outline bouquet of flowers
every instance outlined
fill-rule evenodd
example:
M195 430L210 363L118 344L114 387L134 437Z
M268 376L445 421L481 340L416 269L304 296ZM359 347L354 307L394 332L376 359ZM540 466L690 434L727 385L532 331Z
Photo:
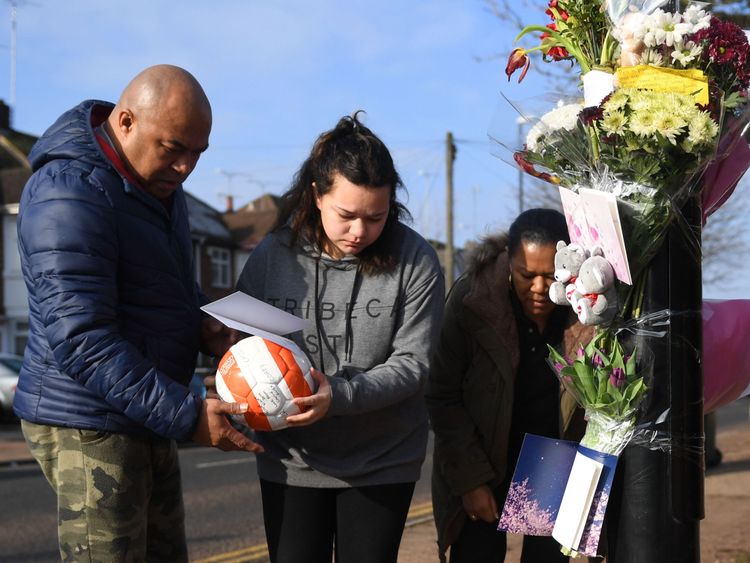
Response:
M620 287L622 307L618 322L639 316L645 268L660 247L670 222L681 219L679 211L688 199L701 193L706 216L725 201L750 164L747 134L750 112L747 93L750 82L750 48L746 34L735 24L721 21L697 5L690 5L682 14L663 11L664 0L550 0L546 12L552 21L545 26L529 25L517 37L541 31L541 43L529 49L515 48L505 69L508 79L521 68L520 83L530 67L529 52L540 51L545 62L569 60L581 70L584 101L558 106L541 117L528 133L524 147L514 154L514 159L527 173L575 192L585 187L615 195L628 257L632 288ZM699 242L692 238L698 256Z
M637 409L646 392L646 386L636 367L636 353L626 354L617 338L609 331L601 331L584 347L580 347L574 360L568 359L549 346L549 361L564 386L586 410L587 428L581 444L594 450L618 456L633 434Z
M518 37L544 29L540 44L530 49L517 48L511 54L505 71L509 77L520 68L522 81L530 65L528 53L539 50L546 61L570 60L581 69L585 102L558 107L543 116L529 132L523 149L513 157L525 171L542 179L575 190L583 187L608 191L618 197L631 245L641 251L631 259L634 276L643 269L660 245L666 228L686 199L702 189L704 173L716 180L716 170L730 165L736 170L724 184L711 183L711 201L703 201L706 206L726 199L750 163L746 140L741 132L750 120L747 91L750 80L750 47L745 33L733 23L722 22L697 6L689 6L684 13L668 13L658 8L664 1L625 2L621 0L550 0L547 12L553 21L545 27L536 25L525 27ZM736 148L743 152L738 163Z

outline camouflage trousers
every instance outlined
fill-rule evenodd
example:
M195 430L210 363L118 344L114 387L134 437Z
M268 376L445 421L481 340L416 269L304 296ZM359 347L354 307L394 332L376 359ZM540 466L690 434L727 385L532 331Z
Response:
M181 481L176 445L174 441L158 438L40 425L22 421L22 428L27 444L57 496L58 510L58 536L61 559L66 562L132 562L155 561L174 562L187 561Z

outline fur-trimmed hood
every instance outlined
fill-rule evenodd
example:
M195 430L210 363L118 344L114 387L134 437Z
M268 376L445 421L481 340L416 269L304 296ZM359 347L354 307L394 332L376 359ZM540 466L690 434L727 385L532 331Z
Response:
M465 274L471 287L464 298L463 303L468 309L495 329L507 344L513 369L517 368L520 360L517 329L512 307L508 295L511 288L510 279L510 260L508 250L508 235L504 233L485 237L469 257L467 270Z

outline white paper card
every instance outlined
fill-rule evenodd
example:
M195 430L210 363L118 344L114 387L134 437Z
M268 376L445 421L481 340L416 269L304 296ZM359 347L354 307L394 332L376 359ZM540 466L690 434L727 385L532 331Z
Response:
M552 535L560 544L574 550L578 549L600 476L602 472L603 464L577 452L557 516Z
M229 327L250 334L257 335L282 345L287 340L278 336L298 331L304 328L306 321L262 301L241 292L237 292L201 307L202 310Z
M596 190L580 188L577 195L570 189L559 187L560 194L571 242L580 244L590 252L596 247L602 248L605 257L611 264L618 279L626 284L632 284L632 280L616 198L613 194Z
M617 199L613 194L591 189L580 189L579 192L590 233L596 244L602 248L605 257L611 264L618 279L632 286L632 278L630 271L626 248L617 206Z

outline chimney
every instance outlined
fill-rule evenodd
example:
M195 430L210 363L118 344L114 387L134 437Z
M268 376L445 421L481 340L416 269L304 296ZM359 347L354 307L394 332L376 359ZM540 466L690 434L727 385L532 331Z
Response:
M234 211L234 201L233 195L226 194L228 195L224 196L226 197L226 213L230 213Z
M0 129L10 129L10 107L2 100L0 100Z

